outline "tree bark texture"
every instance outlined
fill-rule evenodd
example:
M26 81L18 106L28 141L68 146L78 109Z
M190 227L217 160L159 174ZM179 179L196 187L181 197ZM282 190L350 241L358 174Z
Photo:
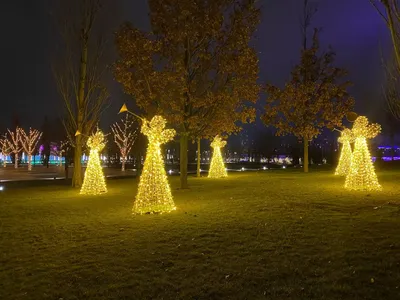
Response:
M188 187L187 175L188 167L188 135L183 133L180 137L180 188L183 189L187 189Z
M309 171L309 143L307 138L304 138L304 157L303 168L306 173Z

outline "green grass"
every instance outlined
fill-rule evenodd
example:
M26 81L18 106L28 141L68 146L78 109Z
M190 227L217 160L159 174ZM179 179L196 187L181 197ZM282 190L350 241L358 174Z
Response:
M178 210L169 214L132 216L131 211L137 183L135 179L109 181L109 193L98 197L81 196L66 187L38 187L3 191L0 195L0 299L97 299L336 299L400 299L400 191L398 187L400 173L388 172L377 174L385 191L371 193L346 191L342 188L344 179L335 177L326 171L303 174L295 171L284 170L271 172L230 174L228 179L218 180L190 178L191 190L178 190L178 177L171 177L171 183Z

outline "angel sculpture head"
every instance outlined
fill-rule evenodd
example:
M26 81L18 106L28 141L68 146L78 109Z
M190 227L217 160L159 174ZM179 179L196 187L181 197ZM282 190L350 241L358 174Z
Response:
M343 144L347 142L351 142L350 143L354 142L354 136L351 129L345 128L347 129L345 129L341 131L341 135L338 139L338 142Z
M225 146L227 142L223 140L222 139L218 134L214 139L211 144L211 147L216 148L223 148Z
M105 138L104 134L99 130L97 130L97 132L91 135L88 140L87 142L87 146L92 150L101 152L100 151L105 147L104 137Z
M152 121L143 120L141 131L144 135L148 136L148 137L150 144L154 143L161 144L165 143L171 140L172 140L175 135L175 130L171 129L165 129L166 125L166 121L162 116L156 115L150 120Z
M377 136L381 131L381 125L380 125L376 123L369 124L368 118L364 116L359 116L355 121L353 125L352 132L354 136L354 138L360 138L358 137L365 138L373 138Z

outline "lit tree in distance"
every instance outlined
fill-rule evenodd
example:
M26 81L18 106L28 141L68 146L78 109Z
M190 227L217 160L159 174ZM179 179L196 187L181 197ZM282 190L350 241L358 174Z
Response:
M221 148L225 146L227 141L223 141L220 136L217 135L214 139L210 146L214 148L214 149L208 176L210 178L218 178L227 177L227 174L225 166L223 160L221 152Z
M17 131L19 131L19 138L22 146L28 156L28 170L31 171L32 169L32 156L38 142L42 134L41 132L35 129L30 128L29 130L29 134L26 133L22 128L18 128Z
M122 126L118 123L113 124L111 127L114 137L114 141L120 149L121 161L122 165L121 170L125 172L125 164L127 160L127 157L137 137L136 130L137 129L133 129L134 121L127 113L125 120L121 120Z
M63 155L66 151L68 147L69 143L68 141L61 141L51 150L54 152L55 156L57 156L59 160L59 166L62 166L62 157Z
M89 158L86 170L82 187L80 191L81 194L92 195L96 195L107 192L107 189L105 179L103 172L99 155L101 151L105 146L104 135L99 129L96 133L88 138L87 145L90 149Z
M341 136L339 137L338 142L343 144L339 161L337 168L336 167L335 175L345 176L349 173L350 169L351 160L352 154L350 143L354 142L353 135L351 130L346 128L341 132Z
M176 209L172 196L165 169L163 158L161 152L161 145L173 139L175 135L175 130L171 129L165 129L166 121L162 116L154 116L150 122L145 119L142 120L141 132L148 137L149 143L141 177L139 182L138 193L134 202L133 211L134 214L157 213L169 212Z
M352 156L350 170L346 178L345 188L351 190L382 190L376 175L366 140L368 138L375 138L380 132L382 127L378 124L369 124L368 119L364 116L360 116L355 120L352 130L355 140L355 147Z
M1 152L3 156L3 167L5 168L7 164L6 158L11 152L11 151L8 140L7 139L7 135L5 135L3 140L2 138L0 141L1 145Z
M15 157L15 161L14 164L15 168L18 168L18 164L19 154L23 148L22 147L20 141L20 131L18 126L15 131L16 132L13 132L8 129L8 132L10 136L10 141L8 138L7 140L9 147L10 148L12 153L14 153Z

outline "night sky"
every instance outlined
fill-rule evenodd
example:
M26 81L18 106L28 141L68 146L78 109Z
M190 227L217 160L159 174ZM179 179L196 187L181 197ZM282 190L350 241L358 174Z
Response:
M62 103L56 89L51 70L51 65L57 50L57 32L50 0L15 0L2 3L0 22L2 45L0 50L1 64L1 92L0 129L11 126L16 115L23 127L40 127L46 114L49 118L61 117L62 113ZM367 115L371 120L383 122L385 117L384 102L381 95L382 72L380 55L382 50L385 55L390 55L390 43L387 28L368 0L320 0L318 13L313 20L313 27L322 27L323 31L320 36L322 48L332 45L337 54L337 66L343 67L349 70L354 85L350 91L356 100L356 112ZM297 63L299 57L300 43L299 21L303 0L259 0L263 5L263 17L257 33L256 44L260 59L260 82L268 81L281 86L289 77L292 66ZM143 29L149 29L147 0L117 0L107 10L107 37L109 44L111 63L114 56L113 33L123 21L129 21ZM129 96L124 95L118 83L109 80L112 104L103 116L102 125L107 126L118 119L117 112L122 103L132 101ZM255 131L262 126L258 124L251 129Z

